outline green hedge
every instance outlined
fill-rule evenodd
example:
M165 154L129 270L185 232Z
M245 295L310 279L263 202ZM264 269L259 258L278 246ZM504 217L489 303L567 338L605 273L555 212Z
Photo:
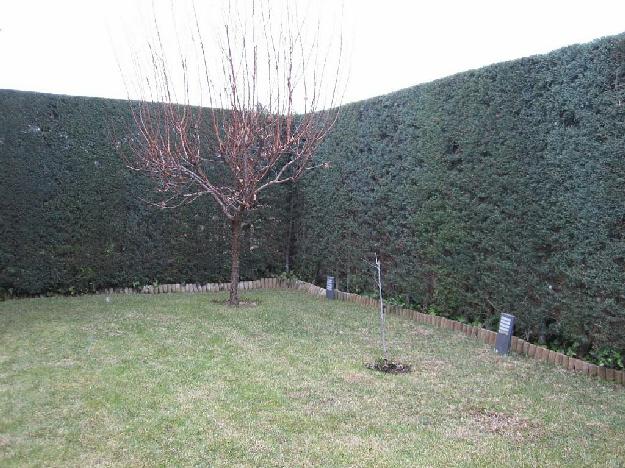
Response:
M114 135L124 135L131 122L128 102L8 91L0 91L0 159L3 169L0 173L0 214L3 240L0 244L0 288L18 294L34 294L52 291L61 293L86 291L107 286L128 286L134 283L220 281L229 277L229 225L207 197L180 210L161 210L142 201L153 197L150 182L125 168L114 146ZM288 189L282 188L266 196L265 205L273 205L275 209L260 208L244 225L244 247L241 266L243 278L251 279L284 270L284 228L289 206L284 202Z
M300 186L299 207L301 219L297 240L297 269L304 279L322 281L326 272L338 275L340 287L358 291L372 289L372 273L363 260L378 252L384 262L387 293L407 302L417 303L437 313L495 326L501 311L518 315L520 336L584 353L610 345L625 351L625 56L624 35L570 47L549 54L490 66L344 107L337 126L318 153L332 163L332 170L315 173Z

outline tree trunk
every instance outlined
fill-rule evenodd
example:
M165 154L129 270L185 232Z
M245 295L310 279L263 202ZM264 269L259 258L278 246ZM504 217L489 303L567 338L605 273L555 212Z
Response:
M235 306L239 305L238 289L239 279L240 240L242 218L241 214L237 214L231 221L232 236L231 237L231 272L230 289L229 304Z
M293 232L293 215L294 201L293 188L292 186L290 191L289 210L289 220L288 231L286 241L285 252L286 250L285 259L285 268L286 274L290 272L291 251Z

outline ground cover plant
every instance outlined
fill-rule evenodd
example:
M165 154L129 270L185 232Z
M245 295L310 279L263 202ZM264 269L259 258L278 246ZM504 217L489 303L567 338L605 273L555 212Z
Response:
M113 295L108 303L104 296L62 297L0 302L0 465L170 465L189 464L286 466L317 465L399 466L418 465L574 465L621 466L625 461L625 392L621 388L516 356L500 358L484 345L462 335L417 324L405 318L389 315L386 322L390 356L413 365L412 373L393 375L368 370L364 364L379 356L378 313L355 304L327 300L292 291L247 291L241 298L258 305L233 309L217 301L226 301L227 294Z

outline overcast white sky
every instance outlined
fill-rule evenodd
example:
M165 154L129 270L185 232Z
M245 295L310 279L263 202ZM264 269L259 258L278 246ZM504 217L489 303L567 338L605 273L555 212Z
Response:
M451 0L418 1L414 0L343 0L342 30L351 50L343 58L349 67L350 77L344 101L349 102L383 94L462 71L498 62L550 51L557 48L625 31L625 0L619 0L525 0L521 1ZM115 57L127 54L126 39L141 37L150 18L152 3L170 8L170 0L0 0L0 89L16 89L75 95L126 98L126 92ZM308 7L337 18L337 0L302 0ZM218 5L218 0L195 0L207 12Z

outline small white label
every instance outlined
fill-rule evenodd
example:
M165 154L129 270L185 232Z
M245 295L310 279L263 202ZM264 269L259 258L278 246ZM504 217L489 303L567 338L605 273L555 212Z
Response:
M506 317L502 317L500 321L499 333L504 334L508 334L510 330L510 327L511 323L510 318Z

